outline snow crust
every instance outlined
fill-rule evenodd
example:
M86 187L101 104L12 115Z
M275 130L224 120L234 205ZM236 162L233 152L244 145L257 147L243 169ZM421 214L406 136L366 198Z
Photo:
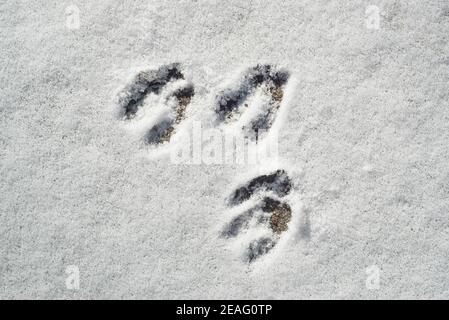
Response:
M211 1L111 1L3 0L0 5L1 64L0 145L0 298L91 298L206 299L449 298L449 41L449 7L445 1L369 1L355 0ZM173 164L169 156L171 145L156 148L142 143L141 134L158 119L155 115L163 112L164 100L159 96L148 96L148 108L138 116L150 121L123 122L118 115L117 98L140 71L180 62L187 81L195 84L195 93L183 124L175 134L183 137L189 125L197 120L206 128L215 127L214 102L220 89L235 85L244 69L266 63L289 70L290 76L279 113L270 133L278 136L279 159L254 165L204 164ZM252 264L243 262L240 254L251 238L268 231L254 228L232 242L218 235L232 216L260 200L258 195L240 207L227 208L226 200L236 187L255 177L284 168L293 181L293 189L285 198L294 212L289 227L271 252ZM380 28L376 30L365 28L366 9L370 4L380 7ZM68 290L66 268L72 264L80 270L80 290ZM76 5L80 11L80 29L68 29L66 7ZM379 269L380 284L374 291L366 285L372 265Z

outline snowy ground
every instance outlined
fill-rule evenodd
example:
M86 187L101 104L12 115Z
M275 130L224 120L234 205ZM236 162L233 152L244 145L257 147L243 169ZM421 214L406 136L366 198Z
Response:
M293 298L449 298L449 5L445 0L391 1L284 0L280 1L197 0L173 1L3 0L0 4L1 63L0 152L0 298ZM242 71L263 62L287 69L290 75L277 122L272 127L278 132L279 160L255 165L203 164L175 164L167 156L143 144L138 130L118 117L118 97L139 72L179 61L188 82L195 84L195 93L185 121L197 120L207 127L213 127L214 96L228 85L236 84ZM242 259L241 253L251 232L231 240L219 235L236 208L227 208L226 200L236 187L259 175L280 169L286 170L294 185L286 200L293 210L292 220L274 249L252 264ZM79 271L79 289L69 286L73 271ZM376 13L371 4L380 8L380 24L368 20ZM79 29L75 17L79 8Z

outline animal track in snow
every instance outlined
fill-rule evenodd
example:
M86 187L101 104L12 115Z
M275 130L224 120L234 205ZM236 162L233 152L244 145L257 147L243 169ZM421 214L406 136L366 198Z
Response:
M122 93L119 102L122 121L142 121L150 126L143 125L146 131L143 135L143 140L149 145L157 145L169 143L179 124L186 118L186 110L195 94L194 86L186 81L179 63L172 63L159 68L140 72ZM278 243L282 235L288 230L292 217L292 209L285 199L292 189L292 182L285 170L278 170L269 174L257 176L235 189L228 200L228 207L234 207L242 212L232 218L222 231L221 235L226 239L235 238L253 229L258 235L249 242L244 255L246 261L251 263L272 250ZM239 83L233 88L229 88L222 91L216 96L216 107L215 111L218 118L218 122L227 124L236 120L247 137L256 141L273 126L284 98L284 89L290 77L289 72L272 66L259 64L254 67L247 69ZM165 97L164 108L168 111L156 119L152 114L153 120L147 118L144 111L148 108L148 99L152 96L160 96ZM254 205L245 209L238 209L241 204L257 196L261 198ZM249 100L256 92L262 94L262 99L255 105L248 108ZM252 109L246 121L241 121L243 112L247 109Z
M192 86L188 86L178 90L172 95L177 101L177 105L175 110L170 113L157 124L150 129L145 138L145 141L150 144L157 144L167 142L169 142L172 135L174 131L176 126L185 118L186 109L190 102L194 94L194 90Z
M229 124L234 121L240 126L245 136L256 142L266 134L272 127L276 119L284 99L284 90L291 74L287 71L268 64L259 64L246 70L240 80L235 86L223 90L216 96L215 111L219 123ZM136 122L152 120L147 117L143 121L141 116L148 108L147 98L151 96L168 96L166 103L167 112L143 134L143 140L149 145L157 145L169 142L175 132L176 128L185 117L187 108L195 94L194 86L186 81L183 72L179 63L172 63L155 69L145 70L138 73L134 79L122 92L119 102L121 118L125 121ZM260 102L253 104L250 99L260 93ZM245 120L242 116L245 111L249 111ZM178 89L174 88L173 84L178 84ZM171 94L166 93L171 90Z
M253 140L257 140L263 132L267 132L271 128L273 124L284 97L284 88L289 79L290 75L286 70L278 69L270 65L258 65L248 69L244 74L238 85L234 88L226 89L219 93L216 99L216 114L220 123L228 123L237 119L244 111L248 106L247 100L260 88L268 101L257 111L257 115L246 124L241 127L246 135Z
M141 109L145 108L145 99L152 94L160 95L165 87L171 82L184 81L185 78L178 63L173 64L165 65L155 70L148 70L140 72L133 81L127 88L124 95L119 102L122 116L125 121L132 121ZM155 124L148 130L144 137L145 143L156 145L169 142L176 128L185 117L186 109L195 93L193 85L189 84L184 84L169 95L167 101L175 98L175 102L172 107L168 107L168 112Z
M245 260L250 263L261 257L274 248L283 233L287 230L292 217L292 210L289 204L281 199L288 194L289 194L292 188L292 181L284 170L278 170L273 173L256 177L235 190L232 194L229 199L228 205L232 207L241 204L257 194L267 194L271 192L274 195L266 195L255 205L232 218L230 222L223 229L221 236L228 239L237 237L252 228L263 227L268 231L268 235L264 235L251 241L248 246L244 255Z

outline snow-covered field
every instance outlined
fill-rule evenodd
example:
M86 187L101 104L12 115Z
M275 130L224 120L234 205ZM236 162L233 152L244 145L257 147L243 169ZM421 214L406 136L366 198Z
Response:
M106 1L4 0L0 3L0 98L0 298L100 298L199 299L449 298L449 3L445 0L345 0L250 0ZM277 157L262 157L257 161L219 161L207 151L226 149L213 135L221 133L241 135L254 142L277 145ZM175 161L173 153L196 145L205 153L191 161ZM203 135L212 137L210 142L189 136L195 125ZM157 130L167 123L173 127L165 133Z

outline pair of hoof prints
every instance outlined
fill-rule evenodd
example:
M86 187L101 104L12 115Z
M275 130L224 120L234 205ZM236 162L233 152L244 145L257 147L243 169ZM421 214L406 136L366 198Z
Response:
M143 138L145 143L151 145L160 145L169 143L178 126L186 117L186 111L195 94L194 86L186 81L180 64L174 63L156 69L143 71L139 73L123 92L119 101L121 119L125 121L131 121L146 107L145 100L152 95L161 95L169 84L179 84L178 88L167 95L166 102L175 100L175 103L166 103L168 112L147 131ZM254 118L249 123L242 126L243 133L252 140L258 140L272 127L284 96L284 87L290 75L287 71L278 69L270 65L258 65L246 70L235 88L223 90L216 97L215 113L219 124L227 124L237 120L248 107L247 100L260 88L269 102L262 106Z
M251 240L244 254L244 258L248 263L252 263L273 249L283 233L287 230L292 217L292 210L289 204L281 199L292 191L292 181L284 170L278 170L272 173L256 177L234 190L228 201L228 208L236 207L257 196L262 198L252 207L233 217L223 230L221 236L227 239L235 238L243 234L252 228L261 227L265 229L264 236ZM145 143L151 145L160 145L169 143L181 122L186 119L186 111L195 94L194 86L186 80L180 64L174 63L156 69L143 71L139 73L121 95L119 100L120 116L123 121L131 121L146 107L146 99L152 95L165 95L167 112L147 131L143 138ZM237 121L248 106L247 100L260 88L268 103L260 107L256 114L248 123L241 127L244 134L252 140L258 140L272 127L282 103L284 96L284 88L290 76L287 71L278 69L270 65L257 65L246 70L236 87L223 90L215 97L215 111L218 124L227 124ZM174 89L164 90L171 84L175 84Z

